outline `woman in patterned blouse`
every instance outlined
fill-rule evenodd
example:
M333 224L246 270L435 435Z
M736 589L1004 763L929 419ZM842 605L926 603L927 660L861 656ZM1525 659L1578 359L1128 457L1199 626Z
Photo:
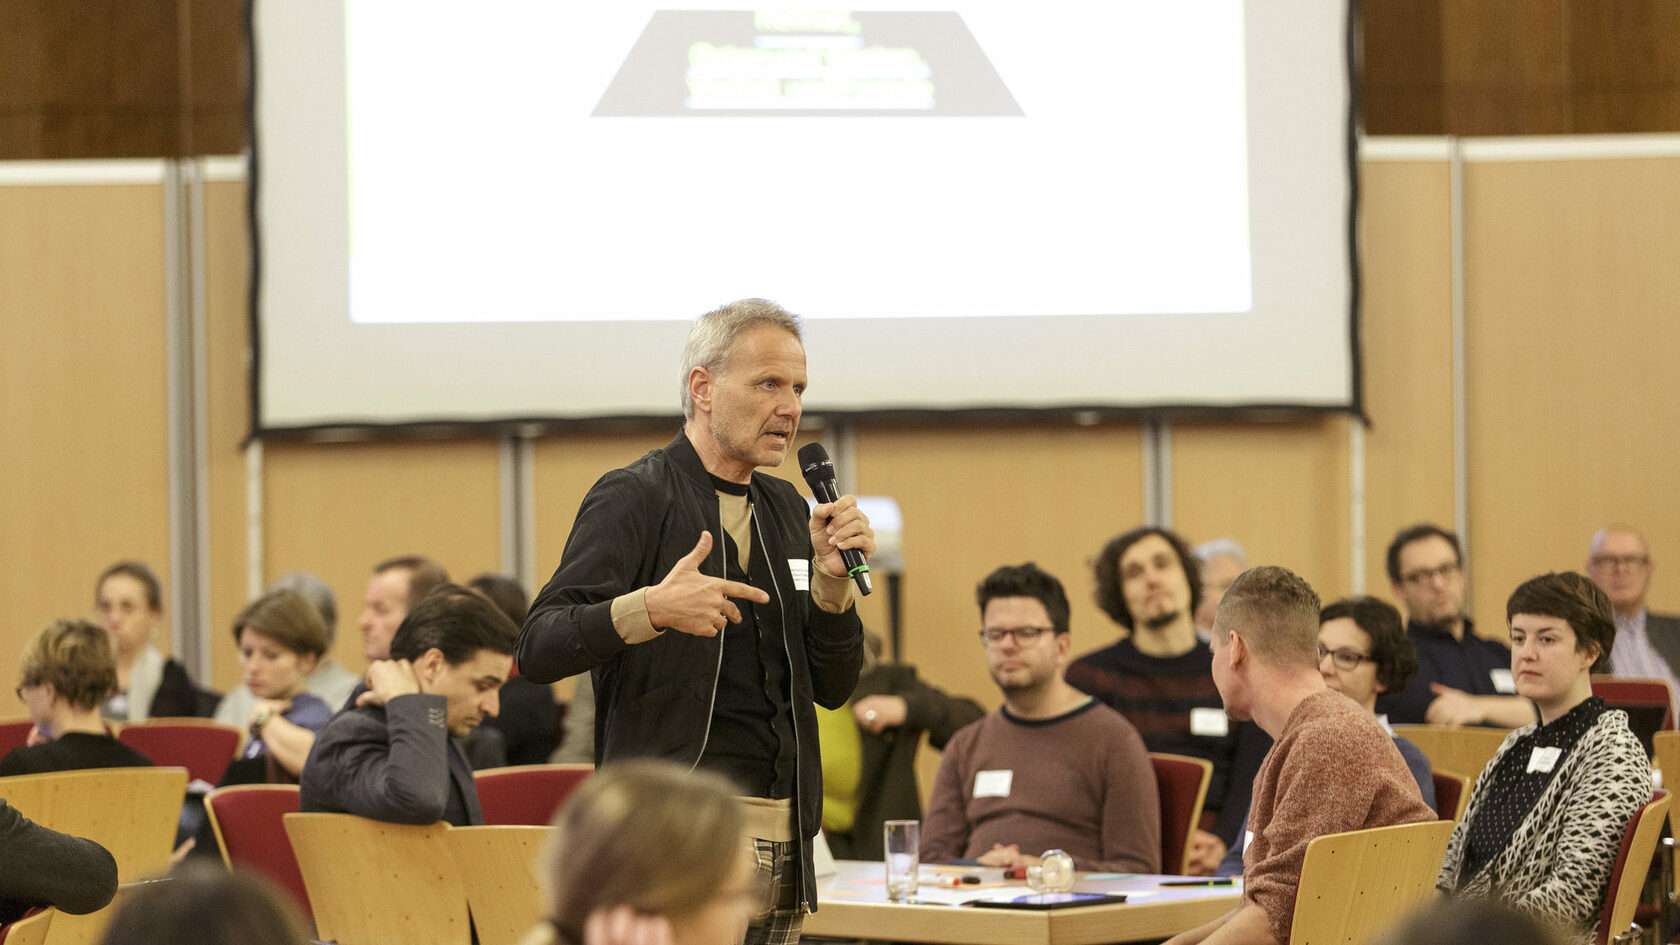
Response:
M1506 607L1512 647L1512 670L1518 694L1532 701L1541 721L1512 731L1479 777L1464 817L1453 833L1437 885L1451 894L1497 899L1557 923L1579 942L1592 940L1625 826L1653 793L1648 760L1625 715L1591 694L1590 673L1594 662L1612 647L1615 631L1609 599L1588 578L1572 572L1547 574L1526 581L1513 592Z

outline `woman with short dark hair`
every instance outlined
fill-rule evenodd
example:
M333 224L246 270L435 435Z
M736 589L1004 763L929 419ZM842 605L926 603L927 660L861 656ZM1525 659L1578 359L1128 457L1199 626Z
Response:
M1651 772L1643 747L1628 727L1626 715L1591 694L1591 667L1613 644L1615 630L1610 603L1602 590L1580 573L1550 573L1526 581L1511 594L1506 608L1512 647L1512 669L1518 694L1535 704L1540 721L1512 731L1478 779L1462 821L1455 827L1437 885L1445 892L1466 897L1492 898L1566 926L1575 940L1588 943L1594 936L1623 832L1633 816L1652 796Z

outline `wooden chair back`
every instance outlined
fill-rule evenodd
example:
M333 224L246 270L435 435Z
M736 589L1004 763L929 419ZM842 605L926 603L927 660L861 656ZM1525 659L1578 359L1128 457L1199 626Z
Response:
M42 945L46 940L50 925L57 912L50 908L33 909L19 919L0 927L0 945Z
M552 832L551 826L501 825L452 828L444 837L465 885L470 910L480 945L517 945L542 918L542 873L537 862L542 845Z
M188 782L186 769L175 767L136 767L74 770L0 778L0 795L29 819L48 828L98 842L114 855L120 882L129 883L167 870Z
M312 913L303 879L284 826L283 815L299 811L299 786L254 784L224 787L211 791L205 798L205 809L225 864L231 869L237 866L251 868L263 874L288 892L307 918Z
M573 790L595 771L591 764L537 764L494 768L474 772L474 778L485 825L519 825L544 826L549 824L557 810Z
M1201 814L1213 767L1204 759L1164 753L1149 753L1158 788L1161 823L1162 871L1171 874L1186 874L1193 837Z
M1595 939L1596 945L1606 945L1623 937L1633 926L1634 915L1670 808L1670 798L1666 791L1657 791L1655 796L1635 813L1626 827L1611 876Z
M1432 896L1454 823L1439 819L1418 823L1368 829L1320 836L1309 843L1302 869L1289 945L1361 945L1375 938L1407 912Z
M1455 822L1461 820L1468 804L1472 783L1469 777L1435 768L1432 773L1435 791L1437 812L1440 819Z
M116 736L119 741L143 753L159 766L179 766L187 769L191 779L214 785L220 782L229 763L237 757L245 737L244 731L236 727L197 717L160 717L121 725Z
M460 875L443 839L450 826L442 822L424 826L384 823L347 814L325 813L290 813L283 820L311 903L319 940L358 945L470 945L470 931L466 893Z
M1464 773L1474 783L1509 733L1510 730L1475 726L1393 725L1394 734L1412 741L1430 761L1432 769Z

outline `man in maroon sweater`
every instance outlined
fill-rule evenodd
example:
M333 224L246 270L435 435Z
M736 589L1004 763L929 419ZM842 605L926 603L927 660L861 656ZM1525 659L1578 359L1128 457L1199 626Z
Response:
M980 636L991 675L1004 695L1003 707L962 729L946 744L922 833L921 858L929 863L966 859L990 866L1028 865L1049 848L1066 851L1080 870L1156 873L1160 871L1160 818L1154 773L1141 737L1119 713L1067 684L1064 677L1070 651L1069 604L1059 580L1029 563L995 570L977 589L982 619Z
M1233 718L1253 720L1276 741L1255 781L1244 867L1244 895L1240 904L1225 916L1174 937L1167 945L1279 945L1289 940L1306 846L1324 834L1435 819L1397 749L1374 715L1348 697L1328 689L1317 667L1318 596L1306 582L1283 567L1258 567L1245 572L1232 585L1218 608L1213 630L1213 674L1226 709Z

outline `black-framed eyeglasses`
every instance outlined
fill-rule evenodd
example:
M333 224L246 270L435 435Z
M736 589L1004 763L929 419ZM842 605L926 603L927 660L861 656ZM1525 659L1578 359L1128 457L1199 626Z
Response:
M1590 563L1592 567L1605 570L1620 570L1631 571L1647 566L1650 560L1648 556L1642 555L1621 555L1601 554L1592 556Z
M1434 568L1423 568L1414 570L1401 575L1400 579L1403 584L1414 586L1423 586L1437 578L1445 580L1457 575L1462 567L1456 562L1449 562Z
M1344 671L1352 671L1358 668L1361 663L1373 660L1370 656L1345 647L1331 650L1320 644L1318 648L1318 658L1321 663L1326 657L1330 657L1337 668Z
M995 646L1001 644L1007 636L1013 636L1019 645L1029 645L1036 641L1042 634L1055 632L1053 627L1037 627L1028 626L1013 628L991 627L980 629L979 636L985 646Z

